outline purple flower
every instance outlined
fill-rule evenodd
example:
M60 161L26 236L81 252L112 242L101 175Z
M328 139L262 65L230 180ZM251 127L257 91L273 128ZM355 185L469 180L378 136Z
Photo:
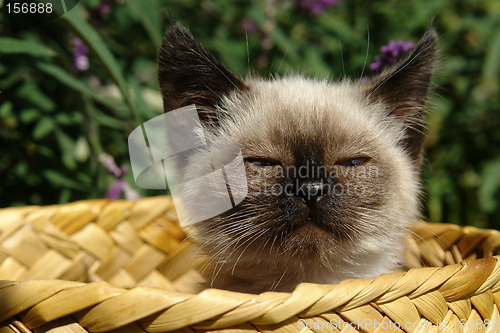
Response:
M123 174L122 169L117 166L113 157L107 154L103 153L99 155L99 160L108 172L116 178L120 178Z
M101 163L110 174L116 178L116 181L112 184L108 190L107 194L107 198L114 200L118 199L123 192L124 195L127 200L135 200L141 197L122 177L128 172L127 166L123 165L120 167L117 166L113 157L104 153L99 156L99 160Z
M110 199L115 200L119 198L122 192L124 181L123 179L117 179L109 188L106 197Z
M100 4L97 4L93 6L89 10L91 20L92 24L104 27L106 24L107 18L113 9L113 5L115 5L110 1L112 0L103 0L105 1L100 1Z
M401 58L405 56L411 52L415 47L414 42L402 40L398 42L392 40L386 45L381 47L382 56L375 56L375 62L369 65L370 70L376 75L380 74L384 69L393 65Z
M100 11L102 15L106 15L110 13L111 11L111 6L109 4L105 3L103 4L101 4L100 8L99 6L99 11Z
M247 32L251 34L254 34L258 32L259 31L259 27L254 20L253 20L249 18L244 18L241 23L242 28Z
M309 10L316 16L320 16L325 10L333 6L340 4L343 0L299 0L299 7Z
M78 37L74 37L72 40L73 48L73 63L75 68L80 71L84 71L89 69L89 60L87 56L88 50L86 46L83 43Z

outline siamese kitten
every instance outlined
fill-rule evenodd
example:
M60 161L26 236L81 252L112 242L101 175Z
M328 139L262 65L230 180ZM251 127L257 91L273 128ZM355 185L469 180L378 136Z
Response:
M240 149L244 160L248 195L231 210L193 225L196 239L213 264L206 271L207 284L212 287L254 293L271 290L290 291L300 282L335 283L347 278L368 278L396 270L408 230L419 217L419 172L425 128L424 122L425 104L436 53L436 34L433 28L429 28L410 56L390 69L367 81L345 80L338 82L295 76L267 80L256 78L240 79L222 65L183 27L174 24L165 34L159 57L159 82L166 112L195 103L211 155L225 159L225 144L234 142ZM201 150L190 157L191 162L209 158L206 151ZM201 171L192 167L182 171L193 178Z

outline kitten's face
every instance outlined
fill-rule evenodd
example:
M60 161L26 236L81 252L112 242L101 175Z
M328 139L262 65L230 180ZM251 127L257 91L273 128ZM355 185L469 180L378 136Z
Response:
M233 209L221 215L194 225L201 244L223 269L221 276L213 275L215 286L246 291L258 291L275 288L280 283L286 289L299 282L335 282L343 278L373 276L389 270L396 260L405 231L418 216L418 171L423 138L422 107L429 82L431 58L434 52L435 36L429 31L406 64L369 82L352 82L332 83L296 77L267 81L252 79L241 81L228 72L211 57L186 31L175 27L166 37L160 58L160 83L164 97L166 110L196 102L200 107L207 141L214 155L225 157L224 144L230 142L239 146L245 161L248 189L248 196ZM184 76L181 72L200 68L200 62L206 67L195 75ZM180 62L181 54L190 54L193 67L189 63L189 55L184 68ZM184 171L190 177L196 177L199 169L192 167ZM206 158L206 150L192 156L193 161ZM414 77L417 69L422 77Z
M388 238L394 231L408 226L409 219L415 219L417 186L416 169L399 143L402 126L384 119L385 110L381 106L366 104L357 84L335 84L298 78L289 78L272 81L246 81L249 89L244 97L235 96L233 100L227 100L222 106L232 116L223 120L208 138L212 144L219 142L234 142L239 146L245 159L249 189L248 197L233 214L240 230L255 227L255 232L266 230L266 237L260 237L255 243L266 242L268 237L277 237L277 242L285 251L284 255L315 255L351 244L368 247L370 242L376 237ZM229 227L221 229L221 233L232 239L240 237L242 233L235 233ZM249 211L245 218L241 218L245 210ZM224 154L216 149L213 154ZM229 214L224 219L233 220ZM394 212L393 206L398 207L398 212ZM221 221L220 226L227 225Z

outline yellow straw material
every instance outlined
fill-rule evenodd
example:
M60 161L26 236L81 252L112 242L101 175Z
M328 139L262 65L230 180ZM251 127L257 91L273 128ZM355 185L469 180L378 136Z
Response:
M268 292L256 295L209 289L194 294L193 287L202 280L202 271L205 261L185 230L180 229L171 198L164 196L132 201L91 200L44 207L5 208L0 210L0 333L39 332L106 332L125 333L177 331L182 332L365 332L500 332L500 257L496 256L500 245L500 232L446 224L418 223L408 240L405 256L407 267L405 271L382 275L374 279L345 280L336 285L301 284L291 293Z

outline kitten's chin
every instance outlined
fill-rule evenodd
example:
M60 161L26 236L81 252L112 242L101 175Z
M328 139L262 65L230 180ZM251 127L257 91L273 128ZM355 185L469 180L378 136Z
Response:
M298 237L302 237L306 239L317 239L328 236L332 233L320 224L308 219L304 224L296 228L292 233L293 236Z
M283 241L282 247L293 257L298 257L302 260L309 257L315 257L321 254L325 250L325 246L332 247L332 242L336 243L340 241L335 236L332 231L318 223L312 221L309 218L307 221L290 232Z

